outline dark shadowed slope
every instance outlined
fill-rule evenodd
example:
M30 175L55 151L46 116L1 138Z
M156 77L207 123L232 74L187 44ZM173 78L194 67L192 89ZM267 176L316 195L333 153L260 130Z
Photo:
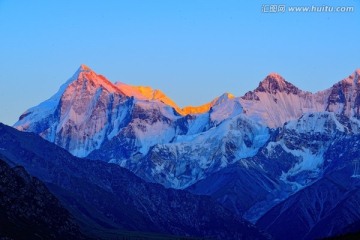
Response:
M0 125L0 155L10 163L22 165L32 174L44 181L50 189L76 218L83 229L90 235L108 238L115 237L118 232L125 231L131 231L152 232L186 236L209 237L220 239L263 239L264 237L254 226L238 218L207 197L193 195L185 191L166 189L158 184L147 183L139 178L129 171L116 165L98 161L91 161L74 157L65 150L44 140L35 134L20 132L4 125Z
M51 194L42 182L28 174L23 167L11 167L1 159L0 161L0 238L6 237L12 239L82 239L84 238L74 220L69 213L60 203L53 194Z

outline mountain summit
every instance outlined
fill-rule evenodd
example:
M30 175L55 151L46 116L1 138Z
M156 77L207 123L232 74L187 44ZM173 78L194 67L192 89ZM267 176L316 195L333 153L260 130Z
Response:
M301 91L300 90L292 84L288 82L280 75L276 73L271 73L263 80L255 90L255 91L262 92L267 92L272 94L276 94L278 92L286 92L287 94L291 93L293 94L297 94Z
M76 85L80 87L89 89L89 86L86 85L90 84L93 87L99 88L100 87L105 90L109 92L114 93L125 94L111 82L103 76L98 74L91 69L87 66L83 64L79 67L79 68L74 75L72 79L73 80L71 84L77 83Z
M92 71L87 65L83 64L81 64L79 68L79 71Z

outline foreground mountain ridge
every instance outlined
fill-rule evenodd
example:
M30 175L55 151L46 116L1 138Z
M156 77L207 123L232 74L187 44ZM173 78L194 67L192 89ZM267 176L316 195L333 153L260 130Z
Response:
M5 239L85 239L69 212L63 207L55 196L51 194L42 182L28 174L24 168L19 166L11 167L0 158L0 232L0 238Z
M167 189L158 184L148 183L136 176L128 170L120 167L118 165L78 158L73 156L65 150L31 133L21 132L0 123L0 158L13 166L22 166L32 175L44 182L52 193L60 200L62 204L75 218L82 231L88 236L103 239L131 239L124 232L133 231L184 236L206 238L217 239L269 239L251 224L238 217L215 202L209 196L198 196L182 190ZM5 199L14 194L7 190L3 195ZM166 239L166 237L160 238L147 238L137 237L133 239ZM61 220L64 214L57 216L55 211L54 218ZM67 229L59 229L60 234L62 230L66 233L71 231ZM69 228L73 226L65 222L64 226ZM54 203L58 201L50 198ZM62 226L57 221L55 224ZM79 239L75 237L70 239Z

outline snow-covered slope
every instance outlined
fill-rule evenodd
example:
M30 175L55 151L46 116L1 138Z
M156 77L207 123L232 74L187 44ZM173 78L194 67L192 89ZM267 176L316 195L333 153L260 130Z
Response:
M53 97L36 107L30 109L24 113L14 127L20 130L38 133L42 137L66 149L77 156L85 156L93 150L99 148L104 139L112 132L109 126L116 127L116 123L121 123L126 116L126 111L130 104L128 100L120 89L115 86L104 77L97 74L83 64L72 77L60 89Z
M334 112L338 114L343 114L349 117L353 117L359 119L360 117L360 68L347 78L335 84L329 89L327 91L329 95L327 99L326 106L326 111L330 111Z
M139 100L156 100L160 101L169 106L173 107L177 112L182 113L182 110L178 107L176 103L167 96L160 90L151 88L152 87L146 86L148 87L142 86L134 86L119 82L115 83L115 84L126 96L133 97Z
M305 188L320 179L330 168L342 166L337 162L331 160L339 157L328 157L329 152L342 152L338 149L332 151L338 140L348 136L358 136L358 130L355 126L357 122L352 122L348 117L338 116L331 112L307 113L299 119L288 122L281 128L271 132L268 140L253 157L243 158L212 174L187 189L194 193L211 195L225 206L249 220L254 222L270 209L296 192ZM357 149L357 145L351 144L354 150Z
M151 101L156 100L160 101L169 106L174 108L177 112L182 115L186 115L190 114L193 115L202 114L207 112L213 107L221 103L230 99L234 99L236 97L230 93L225 93L208 103L198 106L188 106L181 108L172 100L160 90L152 88L148 86L134 86L126 84L121 82L114 83L126 96L133 97L140 100L147 100Z
M176 188L183 188L188 186L216 171L225 167L243 158L254 156L262 145L263 146L269 137L269 133L268 128L253 122L249 119L242 115L240 115L223 122L219 126L211 128L207 131L196 134L188 135L178 135L169 143L155 145L144 159L133 170L151 181L158 182L166 186Z
M242 114L242 109L236 99L221 102L213 108L211 112L198 115L180 117L176 119L166 118L166 122L158 119L164 119L164 114L155 114L138 105L133 112L130 123L122 129L118 135L112 139L105 142L101 148L92 152L88 157L94 159L101 159L119 164L131 170L149 181L157 182L169 187L184 188L214 172L244 157L254 156L258 150L269 139L269 131L267 127L256 123ZM156 104L150 102L146 104Z
M200 114L208 112L211 108L221 103L230 99L234 99L236 97L230 93L225 93L218 97L216 98L210 102L199 106L188 106L181 109L180 108L180 113L184 115L191 114Z
M341 81L333 85L331 88L315 93L306 92L299 89L287 81L278 74L272 73L265 78L254 91L247 92L241 99L241 104L245 113L253 119L258 121L272 128L281 127L285 122L299 118L305 113L328 111L338 114L342 114L350 118L354 117L360 119L360 114L359 110L360 104L360 70L358 69L353 74Z
M291 121L285 124L283 128L273 137L273 140L268 142L257 156L263 160L264 168L273 173L273 180L280 183L280 187L270 191L271 195L266 201L258 202L249 209L245 215L247 219L254 221L273 206L294 193L310 185L322 177L327 165L327 160L324 153L330 149L336 140L350 134L354 134L349 127L351 120L346 117L337 116L333 113L329 112L320 112L318 113L310 113L303 115L300 119Z
M324 106L323 99L317 95L316 96L309 92L302 91L290 83L286 81L279 75L275 73L272 73L265 78L254 91L246 93L241 99L242 106L247 115L270 127L280 127L287 121L295 119L299 117L304 113L311 112L324 111Z

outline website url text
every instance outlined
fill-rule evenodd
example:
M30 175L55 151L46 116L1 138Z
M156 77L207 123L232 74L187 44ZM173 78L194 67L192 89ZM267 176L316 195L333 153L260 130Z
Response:
M287 12L294 13L345 13L354 12L355 10L354 6L330 6L326 5L318 6L289 6L282 4L269 4L265 5L262 5L261 10L264 13L283 13Z

